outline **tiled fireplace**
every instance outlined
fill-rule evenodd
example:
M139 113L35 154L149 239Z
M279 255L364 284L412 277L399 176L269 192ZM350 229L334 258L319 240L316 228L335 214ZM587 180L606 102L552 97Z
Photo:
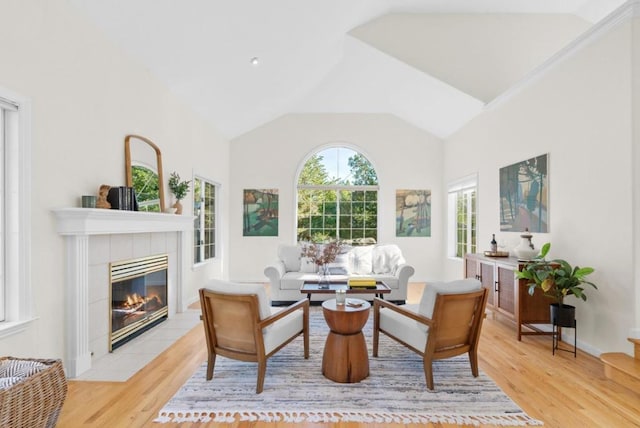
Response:
M111 316L110 312L111 294L110 265L114 263L165 254L167 260L166 279L166 313L169 317L186 309L182 305L182 269L186 266L183 249L188 247L185 241L193 227L193 217L187 216L100 209L68 208L53 211L57 218L58 232L65 237L66 257L65 279L67 300L65 327L65 353L64 364L68 377L75 378L92 367L92 361L107 354L111 346Z

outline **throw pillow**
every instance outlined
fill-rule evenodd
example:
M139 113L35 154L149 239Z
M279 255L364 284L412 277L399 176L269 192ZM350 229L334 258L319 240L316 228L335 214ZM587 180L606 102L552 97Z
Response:
M278 246L278 255L279 259L283 261L287 272L295 272L300 271L301 248L297 245L285 245L283 244Z
M332 275L349 275L349 258L348 254L341 254L336 255L334 262L328 264L329 272Z
M472 278L465 279L448 282L439 282L431 284L426 284L419 304L418 313L429 318L432 318L436 298L438 294L456 294L467 293L473 291L480 290L482 286L479 280ZM418 323L419 326L426 330L428 327L421 323Z
M406 262L399 247L394 244L387 244L385 245L377 245L373 248L372 253L373 272L377 274L385 274L389 273L394 274L397 266Z
M300 261L300 272L305 273L315 273L319 270L318 269L317 265L314 263L310 257L302 257Z
M354 247L349 253L349 271L354 274L360 274L364 275L372 273L372 250L373 246L364 246L360 247Z

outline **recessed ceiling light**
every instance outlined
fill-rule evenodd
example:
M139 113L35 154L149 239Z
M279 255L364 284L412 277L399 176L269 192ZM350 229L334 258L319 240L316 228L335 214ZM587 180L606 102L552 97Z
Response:
M250 64L254 66L260 65L259 64L259 58L257 57L252 57L250 61Z

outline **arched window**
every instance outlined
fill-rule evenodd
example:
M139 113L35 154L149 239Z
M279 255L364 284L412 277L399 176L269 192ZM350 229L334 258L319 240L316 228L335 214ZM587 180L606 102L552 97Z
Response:
M343 147L332 147L317 152L307 160L300 173L297 186L297 241L309 241L320 242L332 239L339 239L353 244L376 243L377 236L378 178L375 170L369 160L357 151Z

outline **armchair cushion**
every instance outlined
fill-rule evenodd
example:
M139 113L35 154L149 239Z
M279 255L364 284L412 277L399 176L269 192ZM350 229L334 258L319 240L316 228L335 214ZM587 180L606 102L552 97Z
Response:
M424 329L416 329L416 321L390 309L382 308L380 311L380 316L379 320L381 329L387 332L392 332L395 337L418 350L424 350L428 335L424 333ZM418 313L418 304L400 305L405 310Z
M255 294L258 296L259 306L259 311L260 319L264 319L272 315L272 312L269 300L264 286L260 284L240 283L234 283L226 281L214 279L207 283L206 288L219 292L231 294Z
M465 279L448 282L439 282L431 284L427 284L425 287L419 304L418 313L431 319L432 317L436 298L438 294L457 294L466 293L482 289L481 282L474 278L467 278ZM421 323L417 323L419 327L426 331L428 327Z
M288 340L298 332L300 331L303 325L303 310L297 310L277 321L272 326L275 328L268 328L264 330L263 340L264 340L265 353L269 354L280 345ZM271 307L270 310L271 314L275 314L286 308L275 308Z

